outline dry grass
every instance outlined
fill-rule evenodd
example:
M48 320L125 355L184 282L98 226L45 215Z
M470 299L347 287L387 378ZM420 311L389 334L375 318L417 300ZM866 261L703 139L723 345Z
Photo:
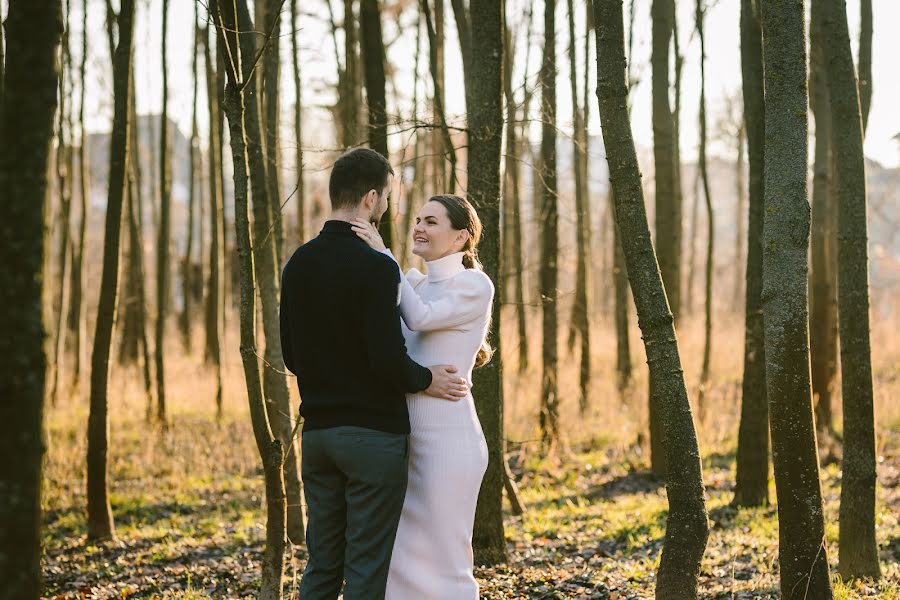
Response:
M62 399L46 412L48 451L45 467L45 573L51 598L159 597L202 598L249 597L257 582L262 536L262 479L249 421L235 332L229 331L226 346L224 417L218 424L214 418L212 374L196 355L184 356L173 332L167 359L170 427L165 430L145 420L145 404L139 372L114 368L110 388L110 488L120 541L96 547L84 541L86 392ZM605 588L639 599L651 590L665 507L664 492L640 473L648 460L635 441L645 428L646 378L642 345L635 325L631 336L635 381L624 400L615 389L614 334L607 324L594 324L593 385L587 415L579 415L577 404L577 357L565 352L565 328L561 326L560 361L561 427L570 451L548 464L539 455L537 419L540 388L540 322L536 310L530 317L530 368L520 375L514 363L516 339L504 339L507 432L529 513L523 518L508 517L507 528L513 561L509 569L479 571L487 598L590 597ZM717 317L711 381L704 421L698 427L714 525L704 569L705 598L753 597L727 594L729 580L735 591L757 589L768 599L775 584L775 510L735 513L727 508L733 476L733 449L738 423L743 340L741 320L724 314ZM875 323L873 351L880 464L879 534L887 576L897 578L900 530L897 520L900 412L900 354L896 317ZM703 337L700 322L687 319L678 334L690 396L695 399ZM835 542L839 473L834 465L824 471L829 535ZM888 582L867 592L839 586L840 597L897 598L897 588ZM287 572L286 593L291 593L304 557L299 549ZM510 312L504 315L505 331L513 331Z

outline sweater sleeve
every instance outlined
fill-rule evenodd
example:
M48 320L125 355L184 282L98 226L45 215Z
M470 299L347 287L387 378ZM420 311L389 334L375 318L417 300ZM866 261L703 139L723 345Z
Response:
M287 369L296 375L297 371L295 364L289 314L289 307L285 301L285 296L284 273L282 273L282 279L280 289L279 316L280 324L280 335L282 354L283 360Z
M470 269L463 272L454 278L448 290L438 299L427 301L420 297L413 286L424 276L413 268L405 277L401 277L400 312L408 328L413 331L426 331L456 327L469 322L485 314L493 299L494 287L489 277L481 271ZM394 256L387 251L388 256Z
M408 355L400 326L398 296L401 277L398 267L393 262L380 261L369 271L366 283L366 296L364 300L364 334L369 363L374 371L391 387L410 393L427 389L431 384L431 371L411 359Z

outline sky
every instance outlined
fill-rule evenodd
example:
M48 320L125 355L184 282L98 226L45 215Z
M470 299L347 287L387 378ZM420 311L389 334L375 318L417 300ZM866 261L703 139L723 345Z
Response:
M873 98L865 145L866 156L890 168L900 165L900 143L892 138L900 132L900 76L895 66L900 53L900 37L895 33L900 17L900 0L873 0L874 24L873 51ZM739 0L713 0L706 19L708 125L713 136L728 99L740 96ZM342 3L338 0L310 0L299 3L303 12L299 20L300 54L304 85L302 100L305 106L326 106L334 102L334 85L337 79L327 2L331 1L336 19L342 20ZM168 76L170 89L169 112L183 132L189 131L191 114L191 56L195 0L174 0L170 3ZM135 41L137 73L137 100L139 113L160 112L162 91L160 48L161 1L139 0ZM91 131L109 131L111 114L111 78L104 22L104 0L88 0L89 17L88 126ZM416 38L416 13L412 10L403 11L399 22L385 11L383 22L385 39L394 40L387 57L396 70L396 87L403 96L398 110L409 118L413 85L417 85L420 100L430 85L426 66L427 48L423 32L423 56L417 77L413 75ZM694 31L694 1L678 0L678 16L681 45L684 55L681 142L683 160L691 162L696 154L699 87L699 44ZM632 92L632 126L638 148L652 147L650 83L650 0L636 0L636 17L633 69L639 80ZM558 125L564 134L570 131L572 110L568 79L566 2L557 2ZM447 1L446 100L448 114L460 117L464 110L461 63L450 4ZM507 18L516 41L514 83L520 86L526 71L527 38L524 23L528 0L507 0ZM294 99L290 68L290 0L284 4L282 35L282 107L288 112ZM534 2L528 82L535 82L543 40L543 3ZM585 0L575 0L579 74L585 67L583 48ZM78 61L81 30L81 0L72 1L72 51ZM850 34L856 56L859 25L859 0L847 0ZM306 128L312 138L319 130L316 120L331 118L322 110L310 114ZM596 98L591 94L590 133L600 135ZM709 152L725 157L734 155L731 146L713 139ZM205 103L201 85L200 135L206 132ZM596 64L593 48L588 64L593 82ZM201 20L205 20L205 1L198 5ZM304 146L315 147L318 140L306 138ZM539 125L534 125L531 138L538 140ZM392 143L396 148L404 139L394 135ZM396 114L397 103L388 109ZM397 0L386 0L388 8ZM389 103L393 91L388 87Z

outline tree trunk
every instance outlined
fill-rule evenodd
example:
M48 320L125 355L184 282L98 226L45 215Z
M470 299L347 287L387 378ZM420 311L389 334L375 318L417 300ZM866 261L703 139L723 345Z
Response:
M305 192L303 170L304 159L303 154L302 115L302 93L300 73L300 59L298 39L298 19L299 15L298 0L291 0L291 25L292 71L295 95L294 114L295 162L296 178L297 218L296 233L298 242L303 243L306 239Z
M652 0L651 10L652 28L652 52L651 59L652 81L652 117L655 173L655 205L656 253L659 258L659 266L665 289L668 304L676 322L679 317L680 278L678 266L673 260L676 254L675 213L675 160L676 156L673 120L669 102L669 49L674 27L675 10L673 0ZM648 407L651 465L653 473L659 477L664 477L667 471L663 440L658 437L662 434L661 411L658 405L662 400L652 371L648 377Z
M193 237L195 226L194 219L195 209L200 203L196 198L199 171L199 145L197 119L198 65L197 58L200 30L196 23L199 4L195 4L194 27L194 38L192 60L192 109L189 166L188 218L185 255L182 266L182 281L183 307L179 321L183 345L186 352L190 354L191 346L191 303L193 292L192 276L193 272Z
M168 84L167 51L168 11L169 0L162 0L161 60L162 64L162 107L160 131L160 205L157 244L157 285L156 289L157 315L155 326L155 357L157 400L157 419L165 426L167 418L166 411L165 369L164 361L165 347L165 326L168 309L170 275L169 253L171 213L171 157L168 126Z
M866 132L872 97L872 53L873 21L872 0L860 0L861 17L860 24L860 34L858 58L859 62L859 100L861 112L863 137Z
M739 265L743 262L744 256L745 234L744 224L745 200L744 164L745 160L744 147L744 139L746 135L746 125L741 114L737 134L737 154L735 163L736 201L735 224L736 224L735 255L734 265ZM736 308L740 305L743 289L743 279L741 271L738 267L735 272L733 304Z
M880 577L875 528L876 461L869 314L865 159L863 151L863 127L847 22L845 0L827 0L814 8L823 11L822 29L832 113L832 147L840 160L836 162L838 220L837 243L837 287L844 435L840 515L839 570L843 578Z
M616 204L614 191L611 185L608 191L608 199L610 207L609 213L613 219L612 227L613 233L612 243L613 257L612 275L614 291L614 307L616 334L616 357L617 385L620 395L627 389L632 377L632 369L629 332L629 316L628 279L619 228L615 216Z
M134 0L122 0L118 21L119 40L113 62L114 113L110 141L108 198L107 202L101 284L91 364L91 386L87 444L87 515L88 539L94 540L114 538L113 519L109 501L107 481L108 415L107 405L109 358L116 306L122 203L126 182L126 173L129 157L128 143L130 124L129 103L131 98Z
M507 44L504 50L504 87L507 117L506 132L506 149L507 155L505 161L506 189L503 195L504 201L508 200L509 205L504 214L504 218L509 220L505 229L509 234L510 241L508 245L511 268L504 266L504 270L511 270L512 288L506 288L505 292L514 289L515 293L512 300L515 306L517 327L517 351L519 372L524 373L528 366L528 348L526 322L523 279L524 263L523 259L520 184L520 141L517 135L517 110L512 83L513 57L514 42L507 28L505 39Z
M769 448L768 409L766 390L766 361L761 292L762 281L764 193L764 150L765 127L763 77L762 33L758 0L741 0L741 48L744 120L746 124L748 156L748 220L745 298L745 325L741 412L736 459L736 480L733 504L737 506L768 506L768 452Z
M579 406L581 414L585 414L588 406L591 370L590 324L588 313L589 302L588 293L589 288L587 263L590 259L590 228L591 219L584 172L587 140L583 114L578 102L574 1L568 0L568 11L570 82L574 122L573 151L574 182L576 210L576 277L575 294L570 326L568 345L571 353L577 335L580 342L579 397Z
M707 135L705 83L705 38L703 24L705 13L702 0L696 0L696 25L700 42L701 87L700 92L699 123L700 134L698 163L703 187L707 216L707 250L705 270L705 322L704 349L698 396L698 406L699 420L703 422L704 414L706 388L709 384L712 338L712 305L714 245L715 223L708 176L706 151Z
M368 116L368 141L371 148L389 159L390 157L387 140L387 109L385 91L385 54L380 16L379 0L361 0L360 16L362 52L365 57L364 68ZM379 232L388 248L393 247L393 210L389 205L378 226Z
M268 0L264 2L255 2L257 9L261 9L265 18L258 21L266 37L263 42L265 45L262 59L261 104L265 118L261 121L265 135L264 152L267 169L267 180L271 205L272 223L270 235L275 235L275 264L280 266L284 247L284 242L281 206L281 155L279 146L280 130L280 103L279 99L280 67L281 8L284 0Z
M222 197L222 170L219 123L220 125L217 78L211 57L211 43L209 36L215 33L207 28L203 35L209 119L210 128L208 143L209 171L209 218L210 240L208 277L206 283L206 302L204 315L205 335L205 361L214 368L216 380L216 395L215 399L217 419L221 419L223 408L222 402L223 382L222 378L221 335L223 327L223 254L219 244L224 239L223 220L219 215L224 212Z
M779 521L779 556L781 593L785 599L804 598L830 599L832 595L824 533L823 508L811 399L808 344L807 285L807 259L810 225L807 198L807 75L804 19L805 1L786 3L767 2L762 10L765 87L765 152L763 252L763 312L765 332L766 379Z
M630 128L627 104L628 89L625 70L622 0L596 0L594 4L597 47L598 80L597 91L604 142L610 167L610 180L615 191L616 219L621 235L629 279L636 304L650 370L659 394L661 418L664 427L668 468L666 486L669 505L665 539L657 577L655 598L670 600L697 598L697 584L701 560L708 536L708 525L699 452L676 339L674 324L651 242L635 148Z
M673 0L652 0L651 12L652 24L652 117L655 175L655 197L656 251L669 305L677 324L680 314L680 269L678 248L677 244L680 239L680 212L676 204L676 141L673 115L669 101L669 50L674 28L675 10Z
M343 72L343 80L340 84L341 92L339 101L341 108L341 136L343 149L348 149L358 143L359 139L357 127L360 109L359 84L359 75L357 69L357 20L354 14L353 5L353 0L344 0L344 16L343 20L344 36L344 54L345 62Z
M41 498L42 464L44 454L43 419L46 368L41 277L46 249L43 233L49 159L58 80L56 53L63 27L60 0L11 0L5 24L8 34L5 74L0 67L0 79L5 100L0 105L0 222L0 298L4 310L0 311L0 346L4 357L0 387L4 400L0 406L0 448L6 458L0 468L0 562L0 576L6 597L35 599L41 596ZM5 60L0 50L0 66Z
M49 392L51 406L56 406L61 380L64 380L65 344L66 325L63 318L68 300L67 287L68 267L71 243L71 203L72 187L70 163L71 149L67 136L71 136L71 119L67 120L69 89L66 82L71 71L71 55L69 49L69 23L70 7L67 2L64 7L64 30L61 41L59 83L58 88L59 106L57 124L57 144L55 165L56 169L57 190L60 200L58 245L56 259L58 288L53 307L55 311L54 315L52 351L53 355L50 394Z
M469 110L469 122L471 129L468 169L468 195L482 222L485 231L478 249L485 272L492 281L500 282L502 275L502 258L500 250L500 164L503 127L503 45L504 17L502 4L491 0L472 0L471 7L473 22L473 51L482 58L474 65L472 97L474 101ZM489 461L478 498L474 528L473 545L476 564L493 565L507 562L503 525L502 502L504 482L505 440L503 425L503 401L501 343L501 327L502 285L497 285L498 293L494 300L491 317L494 329L490 339L495 351L492 361L473 372L473 387L480 391L476 396L476 410L487 440Z
M810 302L810 341L812 394L815 407L816 426L820 444L835 437L832 414L833 395L837 371L836 255L835 207L831 195L833 185L831 141L831 105L829 97L821 19L817 18L810 26L810 106L813 112L815 128L815 148L813 172L812 208ZM815 15L820 18L823 14L817 10Z
M443 80L442 76L443 66L439 56L443 48L443 41L436 32L431 19L431 12L427 0L420 0L420 7L425 19L427 33L429 40L429 61L434 91L434 104L438 119L442 136L442 145L450 162L449 193L455 193L457 159L455 150L449 132L444 111L443 92ZM440 181L444 179L443 174L443 162L436 159L435 167L440 164L439 172L440 180L435 182L435 186L442 185Z
M450 138L446 130L443 103L438 107L436 91L432 100L435 120L444 125L440 130L436 130L432 138L434 158L433 162L435 190L441 191L449 189L451 193L455 193L456 176L455 169L455 152L452 145L446 146L446 140ZM435 57L432 73L435 84L433 89L445 90L444 67L445 63L444 56L445 38L444 29L444 0L434 0L434 38L429 33L430 47L434 47ZM448 177L444 156L448 156L454 162L450 165L451 170ZM424 9L423 13L430 21L430 12ZM427 7L427 0L425 4L420 1L420 6Z
M542 127L541 162L542 191L540 211L541 241L540 290L541 295L543 340L542 345L542 378L540 423L542 442L551 452L559 441L559 406L557 374L558 368L557 336L558 222L556 151L556 115L555 0L546 0L544 15L544 44L542 66L540 76L542 97L541 108Z
M257 170L262 168L255 90L256 80L248 63L252 65L255 54L254 30L245 0L221 3L211 0L210 9L229 53L235 59L226 63L228 81L225 91L225 110L228 116L234 172L236 241L240 267L240 347L254 436L263 465L266 493L266 542L262 563L261 600L279 600L282 596L281 581L283 573L286 530L286 499L282 465L284 454L282 443L274 436L263 391L256 349L254 259L250 233L248 207L248 165ZM270 206L265 200L266 188L264 180L253 182L254 202L269 211ZM256 254L257 262L268 260L268 267L273 268L274 250L270 235L269 242L261 245L268 252ZM255 139L245 130L245 100L251 109L246 120L252 129L256 123ZM251 144L253 161L249 163ZM239 36L237 30L249 32ZM276 404L275 411L282 408ZM243 74L236 72L241 67Z
M85 329L83 300L85 247L89 200L90 180L89 161L84 113L86 81L87 49L87 30L88 0L82 0L82 25L80 75L80 93L78 115L80 130L80 138L78 150L79 180L79 223L73 249L71 270L69 316L68 321L70 353L73 359L72 372L73 389L80 389L83 359Z

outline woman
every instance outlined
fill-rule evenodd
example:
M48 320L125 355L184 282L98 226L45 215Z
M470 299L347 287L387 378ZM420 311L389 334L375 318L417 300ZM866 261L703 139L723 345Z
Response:
M471 394L455 403L418 393L407 396L411 428L408 487L393 551L385 596L387 600L461 600L478 598L478 586L473 574L472 530L478 494L488 460L487 448ZM421 364L453 364L469 382L473 368L487 363L492 352L485 340L489 326L494 287L480 267L476 250L483 226L470 202L453 195L432 196L419 212L413 231L413 253L426 260L427 275L413 268L401 279L400 308L409 356ZM354 232L373 248L390 254L374 226L363 221L355 221Z

